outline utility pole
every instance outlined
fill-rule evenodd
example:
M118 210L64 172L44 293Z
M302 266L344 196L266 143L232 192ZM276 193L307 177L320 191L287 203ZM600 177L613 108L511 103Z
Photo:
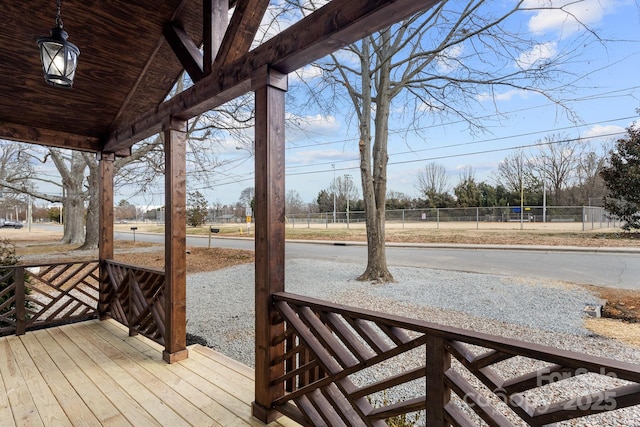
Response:
M547 180L543 179L543 223L546 223L546 181Z
M335 163L332 163L333 173L333 222L335 225L336 221L336 189L337 191L336 184L335 167Z
M349 230L350 217L349 219L350 213L349 214L350 195L351 175L346 173L345 177L346 197L346 217L347 227Z

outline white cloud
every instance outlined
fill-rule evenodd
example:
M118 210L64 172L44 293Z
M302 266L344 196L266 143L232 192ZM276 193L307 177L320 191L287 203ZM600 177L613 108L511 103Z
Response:
M308 164L321 163L329 161L354 160L358 158L358 153L338 150L321 150L297 151L287 156L287 163L302 164Z
M584 25L594 25L601 21L604 16L612 11L621 2L616 0L585 0L581 1L569 0L528 0L524 2L523 8L540 8L534 14L529 21L529 29L535 33L542 34L555 31L558 31L565 35L573 33L577 31Z
M620 133L624 133L625 131L624 127L613 125L609 125L605 126L601 125L595 125L581 135L583 138L592 139L600 139L604 138L609 139L616 138L616 136L611 136L611 134Z
M322 75L322 69L316 66L312 65L308 65L304 67L293 72L289 74L289 79L299 81L309 81Z
M476 99L480 102L510 101L515 98L526 99L530 97L534 93L523 89L512 89L505 92L500 93L494 92L496 93L485 92L476 96Z
M322 138L331 137L334 139L341 129L341 124L335 116L327 115L320 115L298 116L291 113L287 113L286 118L289 123L286 133L287 142L297 142L311 139L315 141L322 140Z
M554 41L535 45L530 51L521 53L519 57L516 61L518 68L523 69L529 69L541 63L550 58L553 58L557 53L557 45Z

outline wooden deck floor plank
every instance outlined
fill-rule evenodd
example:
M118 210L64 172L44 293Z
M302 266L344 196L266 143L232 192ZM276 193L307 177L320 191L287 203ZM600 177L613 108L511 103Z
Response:
M210 348L202 346L194 346L194 351L196 351L200 354L214 361L219 364L224 365L226 368L231 369L248 378L255 382L255 370L252 368L236 360Z
M113 363L126 373L128 379L136 381L139 386L146 388L146 392L150 393L156 401L154 408L162 409L161 405L171 409L175 414L182 419L182 423L189 423L200 426L215 426L220 424L215 422L196 406L180 395L177 391L170 387L135 361L130 358L119 348L128 337L124 335L119 339L115 339L110 342L104 340L90 329L90 325L68 325L77 331L72 337L77 340L89 342L91 346L87 346L85 351L89 350L88 354L98 363ZM145 357L141 363L153 363L165 365L162 361L155 361ZM168 419L163 417L159 421L168 423ZM148 402L144 407L148 409L152 402ZM170 425L178 425L178 421L174 422Z
M194 351L189 360L189 364L185 365L193 371L215 383L221 387L230 387L234 389L229 391L237 398L244 401L248 400L253 400L255 387L253 381L243 376L238 376L235 371L224 369L224 366L215 362L198 352Z
M76 364L73 359L67 354L46 330L31 333L42 347L45 348L48 355L74 390L80 397L87 407L98 420L101 425L113 427L125 427L131 425L120 412L94 383L84 373Z
M132 382L122 381L123 373L112 369L103 369L104 367L94 361L80 348L70 339L64 331L65 327L61 327L47 330L54 338L76 362L83 371L123 415L129 422L135 426L143 425L156 426L162 425L147 410L153 409L152 407L144 408L145 399L140 399L137 394L139 387L136 387ZM127 389L130 384L133 388ZM85 343L81 343L83 349ZM117 377L112 377L114 373Z
M139 351L153 359L162 360L162 353L165 347L141 335L135 336L139 339ZM115 337L122 338L122 332L126 336L128 336L128 328L124 325L113 319L108 319L104 321L91 322L92 325L100 326L113 333Z
M205 393L216 396L216 400L243 419L252 426L258 427L265 426L251 415L251 408L248 402L252 402L254 398L253 392L239 391L237 385L231 381L221 380L224 377L216 376L215 378L210 375L211 370L205 369L204 365L191 359L187 359L180 362L180 375L185 378L189 378L190 382L198 387ZM271 426L278 426L283 425L277 422L268 424ZM290 426L298 426L297 423L287 424Z
M251 416L250 402L254 400L254 388L252 380L247 380L249 376L253 377L253 370L249 367L205 347L195 345L189 347L190 358L176 364L166 365L180 377L184 379L208 396L215 396L215 400L244 420L244 424L258 427L264 425ZM88 326L94 330L103 329L117 336L128 330L114 321L94 323ZM145 349L152 348L144 343L151 341L143 338L125 340L128 344L140 352L145 353ZM207 370L208 376L202 375L194 371L203 370L201 365L194 366L190 360L193 356L206 365L213 363L214 370ZM290 420L283 418L269 426L298 426L298 424ZM246 393L238 394L239 381L243 384ZM226 372L226 375L217 375L222 371ZM227 361L231 366L220 364ZM224 426L232 425L225 420ZM191 365L192 369L188 369L187 365ZM238 397L244 395L244 400ZM215 357L218 353L221 357ZM103 334L104 339L108 336ZM214 353L214 357L209 356ZM218 382L222 380L223 384Z
M1 370L0 371L0 420L3 420L3 423L6 423L7 427L11 427L15 426L13 419L13 415L4 381Z
M21 339L29 354L36 364L38 370L43 379L49 386L72 425L77 426L89 426L96 425L100 422L71 384L60 370L49 354L48 350L43 347L37 337L38 334L47 334L43 331L38 331L33 333L25 334Z
M168 365L162 361L158 363L150 359L137 349L145 347L143 340L137 337L133 338L128 337L124 340L117 340L114 345L170 387L177 391L186 399L191 402L213 419L224 426L232 425L238 421L238 413L230 411L224 404L224 399L221 399L221 394L226 393L218 388L216 395L204 393L193 381L194 377L184 376L185 372L190 375L190 371L182 367L180 363ZM108 326L106 321L99 324L94 324L87 326L105 340L112 342L112 332L121 333L118 328L113 329ZM238 406L245 415L250 413L250 406L245 402L238 402ZM248 426L247 422L242 421L239 425Z
M162 360L162 346L143 337L129 337L127 328L112 320L83 322L29 333L20 337L0 338L0 426L60 425L89 426L171 426L178 425L240 427L259 427L264 425L251 416L251 403L254 398L253 369L199 345L189 346L189 359L169 365ZM268 427L296 427L296 423L286 418L270 423Z
M0 363L0 371L4 380L8 400L11 406L14 424L18 426L44 426L39 416L37 408L23 378L17 363L11 350L9 339L15 337L5 337L0 340L0 359L4 363Z
M100 342L96 343L97 336L88 338L78 333L73 325L67 325L59 329L66 334L69 339L77 345L81 346L82 350L94 363L98 365L127 393L161 425L180 426L189 426L190 424L161 399L151 392L147 386L139 381L131 375L131 373L117 363L123 361L124 356L116 352L111 352L108 357L103 351L111 351L107 349L98 347Z
M182 361L171 365L164 364L168 370L174 372L176 378L180 378L190 383L195 390L207 399L215 402L209 409L215 414L214 418L223 425L228 426L234 425L243 426L249 425L258 427L264 425L251 416L250 400L241 401L229 394L229 390L235 389L233 385L229 388L221 388L197 375L182 365L186 361ZM112 324L115 322L103 322L99 325L90 325L93 330L104 329L111 333L120 333L120 328ZM127 343L137 350L145 347L144 339L135 338L137 339L127 339ZM160 370L158 374L163 373Z
M245 426L249 424L241 418L251 413L251 407L245 402L238 402L238 406L242 410L235 412L225 404L224 394L212 394L207 393L193 380L197 377L188 376L192 373L183 367L180 362L169 365L164 362L160 364L145 364L144 366L153 374L181 392L183 396L197 406L222 425L240 425ZM128 355L137 359L144 357L144 350L147 346L144 339L136 338L126 339L126 343L129 347ZM117 334L122 332L116 327L112 327L114 322L102 322L89 327L105 339L110 341L113 333Z
M210 348L199 345L191 346L190 358L185 361L184 365L190 367L192 371L197 373L209 381L213 382L215 386L224 387L228 393L240 400L252 402L254 400L255 386L255 372L252 368ZM269 424L269 426L295 427L301 425L286 417L281 418ZM232 377L227 374L230 370L236 374ZM223 367L226 369L219 369Z
M35 364L20 338L16 336L6 337L23 380L27 387L36 406L40 417L45 425L59 424L64 425L70 425L66 416L60 405L46 383L41 376Z

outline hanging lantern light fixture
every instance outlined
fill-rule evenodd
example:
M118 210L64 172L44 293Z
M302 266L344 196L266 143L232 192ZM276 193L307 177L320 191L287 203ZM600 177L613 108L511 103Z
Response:
M43 68L45 81L52 86L59 87L68 88L72 87L77 65L77 60L80 53L79 49L73 44L67 41L68 35L63 28L63 23L61 17L61 0L57 0L56 26L50 30L52 36L40 38L37 40L40 50L40 55Z

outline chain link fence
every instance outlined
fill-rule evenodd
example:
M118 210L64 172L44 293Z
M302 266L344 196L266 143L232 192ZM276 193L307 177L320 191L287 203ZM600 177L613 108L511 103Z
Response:
M620 227L620 220L610 214L603 207L557 206L550 207L534 206L518 207L476 207L386 210L385 215L387 228L450 228L481 229L515 229L519 228L536 229L553 228L551 229L589 230ZM296 214L290 214L286 216L287 225L292 228L300 227L315 228L321 227L336 228L364 227L366 220L364 211L353 211L349 212L335 212Z

